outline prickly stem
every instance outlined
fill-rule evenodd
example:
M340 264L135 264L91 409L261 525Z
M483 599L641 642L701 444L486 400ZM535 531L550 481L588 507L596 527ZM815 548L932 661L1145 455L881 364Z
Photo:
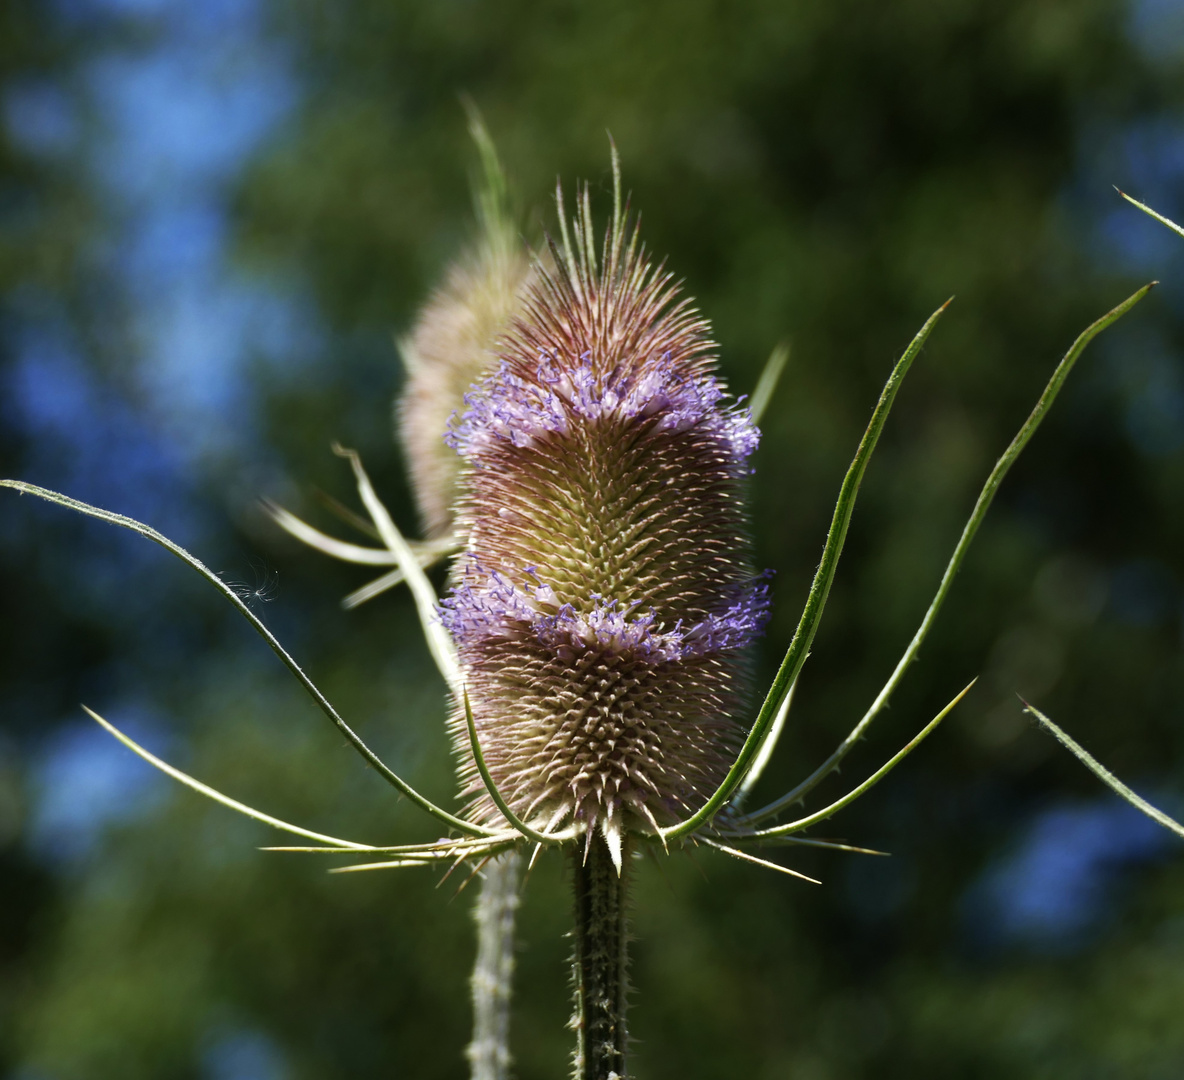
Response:
M582 847L574 853L575 929L574 975L576 998L572 1023L578 1038L573 1074L574 1080L626 1080L625 1064L627 1037L626 1023L627 965L626 893L629 874L628 851L624 852L620 874L601 834L592 835L586 855Z

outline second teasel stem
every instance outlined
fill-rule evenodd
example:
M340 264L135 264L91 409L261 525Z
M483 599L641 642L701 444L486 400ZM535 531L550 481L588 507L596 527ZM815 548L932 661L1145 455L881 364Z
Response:
M522 869L522 855L517 852L507 852L491 860L484 871L480 895L474 912L478 930L478 952L471 980L474 1025L473 1037L467 1052L471 1067L471 1080L508 1080L510 1063L509 1033L514 955L514 926L519 897Z
M596 833L590 841L586 856L581 847L574 855L575 916L575 945L574 974L576 999L573 1023L578 1037L573 1080L626 1080L625 1063L627 1036L625 1021L627 986L627 935L625 915L629 865L628 851L623 852L623 869L619 875L603 837Z

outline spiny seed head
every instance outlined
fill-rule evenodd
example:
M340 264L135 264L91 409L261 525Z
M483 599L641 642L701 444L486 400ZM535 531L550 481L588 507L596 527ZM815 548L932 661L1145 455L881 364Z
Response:
M486 219L484 234L471 252L451 268L444 284L424 307L410 336L399 344L408 380L397 409L399 434L407 456L411 480L426 536L446 535L453 527L452 510L457 497L460 461L439 437L469 388L496 365L495 345L520 309L524 287L532 273L531 262L517 244L512 222L492 215Z
M746 734L737 716L745 691L744 649L763 628L769 590L752 572L743 488L758 435L747 410L729 400L716 376L710 329L663 268L653 265L617 210L597 265L586 192L574 225L578 242L555 247L553 268L540 268L500 349L499 363L465 396L466 410L452 422L447 439L464 460L457 524L469 540L440 613L456 642L483 756L500 794L520 818L539 830L573 824L580 833L599 829L618 859L623 832L655 830L696 810L722 782ZM472 815L489 824L499 819L469 752L463 703L456 703L452 721Z

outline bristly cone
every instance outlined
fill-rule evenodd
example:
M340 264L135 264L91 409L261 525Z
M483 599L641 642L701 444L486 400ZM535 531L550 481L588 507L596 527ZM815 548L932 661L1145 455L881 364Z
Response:
M696 810L723 780L746 734L737 716L746 689L743 651L764 625L769 591L753 574L743 488L758 435L746 409L728 401L717 379L709 327L663 269L652 264L618 209L597 264L585 191L572 246L565 232L551 267L540 268L500 349L500 365L466 396L467 412L453 422L448 441L466 460L456 516L468 545L440 614L456 642L483 755L498 790L518 816L539 830L574 825L578 832L601 831L619 867L623 832L651 832ZM463 704L455 703L452 721L472 816L485 824L501 821L470 755Z
M528 255L515 246L516 234L511 221L491 215L474 250L451 268L446 280L425 306L409 337L399 343L408 379L398 406L398 428L426 536L442 536L453 530L452 510L458 494L459 460L439 437L469 388L497 365L495 345L521 307L524 288L532 273Z

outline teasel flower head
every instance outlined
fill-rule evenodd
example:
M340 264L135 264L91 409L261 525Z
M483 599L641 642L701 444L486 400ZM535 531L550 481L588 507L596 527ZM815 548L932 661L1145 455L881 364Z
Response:
M753 571L745 498L748 460L759 438L746 408L730 399L715 373L716 355L708 326L665 269L649 259L619 202L602 245L595 242L586 188L570 234L560 205L562 238L527 290L521 312L500 344L498 365L465 396L466 407L451 423L447 440L464 461L456 518L467 543L440 614L457 647L463 684L486 769L502 798L519 819L547 833L566 826L576 835L602 834L617 864L626 832L652 833L699 808L723 781L747 735L738 717L747 689L745 650L765 624L769 588ZM471 815L484 825L502 822L470 751L465 702L456 701L452 718Z
M514 215L509 206L505 178L487 132L477 119L471 128L482 157L485 177L476 188L479 235L469 251L450 268L447 277L421 311L410 334L398 344L408 378L397 406L397 425L425 535L437 538L452 531L461 462L440 437L468 389L496 365L495 345L520 310L524 292L534 273L532 263L519 237Z

